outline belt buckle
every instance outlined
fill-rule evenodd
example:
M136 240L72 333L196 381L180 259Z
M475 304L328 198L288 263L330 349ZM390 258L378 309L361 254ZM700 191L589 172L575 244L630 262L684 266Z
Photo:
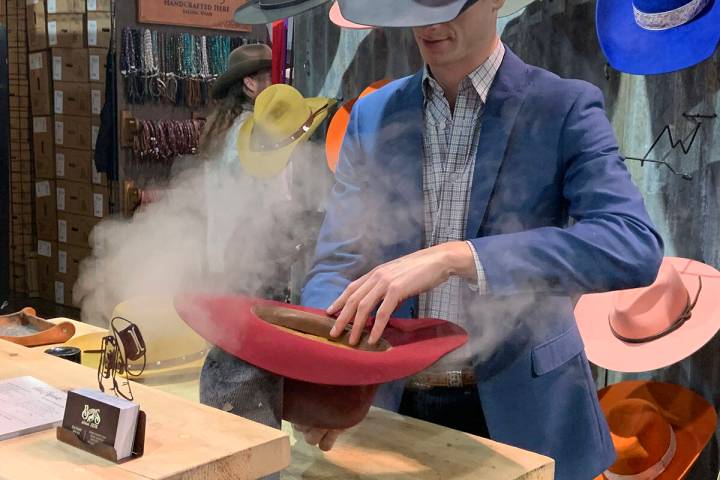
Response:
M447 381L448 387L458 388L463 386L463 380L462 371L448 371L447 374Z

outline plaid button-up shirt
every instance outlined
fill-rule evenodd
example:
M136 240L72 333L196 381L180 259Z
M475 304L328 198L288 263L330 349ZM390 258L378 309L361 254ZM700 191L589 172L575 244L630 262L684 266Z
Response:
M481 115L490 88L505 54L505 49L501 41L486 61L462 80L453 112L441 88L426 66L423 78L424 105L423 176L425 247L429 247L450 241L465 239L465 235L475 161L481 130ZM461 315L460 295L464 280L453 275L449 280L430 291L420 296L420 316L445 319L461 326L468 321ZM455 370L472 365L472 355L468 348L461 348L441 359L431 370ZM477 286L472 285L481 295L487 291L484 271L472 244L468 242L475 258L478 277Z

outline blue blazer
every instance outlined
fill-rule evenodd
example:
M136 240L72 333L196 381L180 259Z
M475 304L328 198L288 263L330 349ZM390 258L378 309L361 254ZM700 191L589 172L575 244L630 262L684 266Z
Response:
M555 458L557 480L590 480L614 462L615 455L573 314L574 301L580 294L643 286L654 282L663 254L662 240L651 223L642 200L619 155L615 136L605 113L601 91L586 82L564 79L523 62L508 49L485 104L473 178L466 236L474 244L485 272L491 294L482 297L467 284L461 296L475 357L479 393L491 438ZM422 77L421 73L395 81L354 104L319 239L314 263L302 294L302 304L326 309L348 284L377 265L423 248L422 130L423 126ZM376 399L377 405L397 410L404 382L382 386ZM395 316L410 317L417 311L417 298L411 298L400 306Z

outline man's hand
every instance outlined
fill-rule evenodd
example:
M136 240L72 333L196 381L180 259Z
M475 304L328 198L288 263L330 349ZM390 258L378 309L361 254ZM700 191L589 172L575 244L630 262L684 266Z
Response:
M339 436L345 430L336 430L320 429L293 424L294 429L302 433L306 442L311 445L317 445L322 451L330 451Z
M379 340L392 314L401 302L412 296L429 291L447 280L450 275L457 275L476 281L477 275L473 254L469 245L463 241L452 241L421 250L379 266L349 285L341 295L326 311L330 315L340 313L331 331L332 336L340 336L349 322L353 324L350 340L350 344L357 344L371 312L380 304L368 341L372 345Z

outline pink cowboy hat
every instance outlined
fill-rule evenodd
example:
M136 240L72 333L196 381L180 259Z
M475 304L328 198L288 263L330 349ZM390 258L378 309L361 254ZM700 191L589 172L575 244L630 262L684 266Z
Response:
M332 22L336 25L342 28L357 29L372 29L372 26L368 26L357 24L348 20L343 16L337 1L335 1L332 6L329 12L329 17Z
M583 295L575 307L575 314L588 359L598 366L619 372L643 372L665 367L688 357L712 339L720 328L720 272L704 263L684 258L665 257L655 282L647 287L602 293Z

